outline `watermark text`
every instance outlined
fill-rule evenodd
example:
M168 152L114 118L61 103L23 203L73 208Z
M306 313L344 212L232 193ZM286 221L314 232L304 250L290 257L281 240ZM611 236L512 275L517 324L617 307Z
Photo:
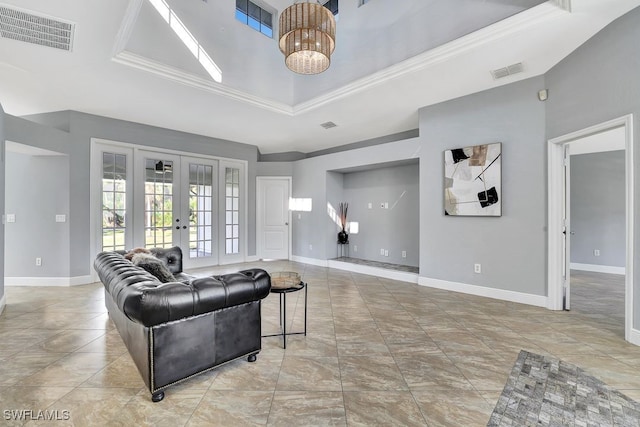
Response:
M21 409L4 409L3 414L4 420L9 421L29 421L33 420L40 421L58 421L71 420L70 411L66 410L43 410Z

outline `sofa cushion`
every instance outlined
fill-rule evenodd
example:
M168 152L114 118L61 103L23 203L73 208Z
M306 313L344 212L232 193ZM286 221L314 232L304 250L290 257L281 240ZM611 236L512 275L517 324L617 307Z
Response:
M153 255L144 253L135 253L131 258L132 263L142 268L146 271L150 273L163 283L174 282L176 281L176 279L163 262Z

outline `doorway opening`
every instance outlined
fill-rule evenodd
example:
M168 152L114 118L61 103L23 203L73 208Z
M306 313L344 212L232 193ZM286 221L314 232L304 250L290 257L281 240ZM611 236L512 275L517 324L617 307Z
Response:
M570 180L570 151L575 147L583 147L598 135L618 129L624 140L625 190L624 224L625 228L625 251L624 322L625 340L640 346L640 333L633 330L633 213L634 206L633 191L633 116L629 115L550 140L548 144L549 201L548 256L548 308L554 310L570 309L571 305L570 281L571 277L570 251L571 247Z

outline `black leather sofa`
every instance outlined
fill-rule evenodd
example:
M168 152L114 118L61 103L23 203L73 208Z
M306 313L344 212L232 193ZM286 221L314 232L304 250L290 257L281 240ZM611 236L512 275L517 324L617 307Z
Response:
M152 249L152 253L162 260L176 278L176 282L162 283L155 277L123 257L124 252L102 252L96 258L94 266L105 288L105 303L109 313L152 395L152 400L157 402L164 398L164 390L168 387L227 362L246 356L249 362L253 362L261 348L261 300L268 295L271 287L270 277L266 271L259 269L251 269L220 276L197 278L182 273L182 253L179 247L167 249Z

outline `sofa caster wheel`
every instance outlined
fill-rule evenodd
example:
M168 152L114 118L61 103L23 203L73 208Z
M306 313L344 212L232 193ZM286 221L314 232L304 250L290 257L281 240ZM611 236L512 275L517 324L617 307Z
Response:
M165 395L163 390L162 392L159 392L152 394L152 401L157 403L158 402L162 401Z
M247 359L248 361L248 362L252 363L256 361L257 359L257 358L256 354L251 354L253 355L249 355Z

